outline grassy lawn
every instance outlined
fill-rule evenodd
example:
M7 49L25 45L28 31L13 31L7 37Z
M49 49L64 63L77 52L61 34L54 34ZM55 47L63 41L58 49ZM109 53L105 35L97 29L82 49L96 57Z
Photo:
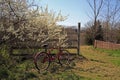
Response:
M82 65L78 63L79 66L77 66L83 69L83 73L85 73L84 77L85 76L87 77L89 74L89 78L90 77L96 80L119 80L120 76L120 50L111 50L99 49L95 49L91 46L82 46L81 49L81 54L87 58L89 60L84 62L83 63Z
M40 74L35 68L32 58L31 60L20 61L19 60L22 57L15 58L17 57L13 58L12 57L13 61L10 63L8 64L11 66L5 65L4 65L2 61L0 64L3 64L0 67L0 78L4 80L119 80L120 78L120 50L111 50L99 49L95 49L91 46L81 46L81 55L82 55L88 59L84 59L82 61L78 56L71 62L72 66L70 67L64 68L66 67L61 67L61 66L55 63L52 63L48 71L45 72ZM14 63L14 60L17 60L19 61L18 62ZM71 50L71 52L74 52L74 50ZM8 61L11 61L9 58ZM4 61L6 60L1 60Z

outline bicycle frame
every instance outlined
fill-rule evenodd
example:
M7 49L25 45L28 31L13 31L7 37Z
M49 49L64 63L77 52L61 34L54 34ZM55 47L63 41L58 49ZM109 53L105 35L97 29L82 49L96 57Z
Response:
M50 50L47 51L49 52L46 52L49 56L50 63L51 62L55 60L60 58L59 57L62 55L62 52L61 48L56 49L58 50L57 54L55 54L55 56L53 56L54 54L51 53L52 49L53 50L57 48L53 48Z
M68 57L69 59L68 55L69 57L69 52L65 50L63 50L63 49L59 47L60 48L53 48L49 50L48 51L47 47L45 47L45 51L37 53L34 57L34 63L36 68L40 71L41 68L41 72L43 70L47 70L50 65L51 62L55 61L61 65L62 66L67 66L65 65L69 64L69 60ZM59 51L55 54L52 54L53 49L54 50L55 50ZM64 52L65 51L67 52Z

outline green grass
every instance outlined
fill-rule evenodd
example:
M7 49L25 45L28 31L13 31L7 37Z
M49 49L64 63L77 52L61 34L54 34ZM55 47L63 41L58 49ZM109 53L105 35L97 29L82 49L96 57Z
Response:
M110 56L116 57L120 57L120 50L108 50L104 52L108 53Z
M73 61L74 63L72 67L73 68L68 69L68 68L65 69L58 64L52 64L47 72L41 74L39 73L38 72L35 67L32 58L31 60L27 60L21 61L22 56L18 58L14 56L15 57L10 58L9 55L7 55L8 52L4 50L1 50L0 57L0 65L3 65L1 66L0 67L0 78L4 80L113 80L117 77L119 77L120 75L119 76L120 71L116 71L120 69L120 50L111 50L99 49L95 49L91 46L83 46L81 50L81 51L86 58L90 58L89 59L88 61L84 61L82 62L77 59L74 59L77 61ZM110 64L108 62L102 63L103 62L99 62L103 60L103 59L108 60L110 60ZM14 53L17 54L21 52L22 51L15 50ZM74 52L76 51L72 49L69 51ZM112 79L110 79L111 76L115 78ZM112 63L114 64L111 65L111 63ZM57 51L52 51L55 52ZM26 50L25 51L26 53ZM33 51L34 53L34 50ZM102 57L104 58L101 58ZM108 58L110 59L107 59Z
M106 53L110 56L116 57L120 57L120 50L115 50L103 49L98 48L95 50L99 50L98 51Z
M115 59L111 60L112 63L118 66L120 66L120 50L115 50L103 49L98 48L94 49L93 47L93 49L103 53L105 53L109 56L113 57Z
M111 60L112 63L118 66L120 66L120 59L116 60L118 59L114 60Z

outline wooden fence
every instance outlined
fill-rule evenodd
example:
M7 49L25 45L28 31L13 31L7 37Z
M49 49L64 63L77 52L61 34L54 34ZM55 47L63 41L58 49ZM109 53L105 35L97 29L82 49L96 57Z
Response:
M80 53L80 23L78 23L78 29L72 28L65 28L66 33L67 31L68 39L68 47L64 47L70 49L70 48L74 49L72 48L76 49L77 53L75 53L79 55ZM25 43L21 42L23 43L19 42L17 44L11 45L10 52L11 55L16 55L21 56L22 54L17 54L13 54L13 50L16 49L26 49L27 47L31 49L40 49L41 47L42 46L38 43L34 42L23 42ZM24 57L24 55L28 55L27 54L23 54ZM53 39L53 41L54 41L54 40Z
M108 49L116 50L120 49L120 44L110 43L112 42L107 42L103 41L95 40L94 45L95 48L99 48Z
M82 24L78 23L78 29L74 28L66 28L65 32L66 30L68 37L68 44L69 48L73 48L77 50L77 53L79 56L80 52L80 29L81 25Z

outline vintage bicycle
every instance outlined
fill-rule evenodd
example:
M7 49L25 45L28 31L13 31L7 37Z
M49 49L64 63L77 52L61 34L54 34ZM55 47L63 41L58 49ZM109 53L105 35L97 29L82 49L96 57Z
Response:
M69 66L70 61L69 63L70 60L69 58L70 54L69 51L63 49L59 47L58 49L57 47L57 51L59 51L55 54L50 53L55 49L56 51L56 48L50 49L48 49L48 45L47 44L42 47L46 50L37 53L34 57L34 63L37 70L41 72L46 71L49 67L51 63L52 62L56 62L62 66L65 67Z

